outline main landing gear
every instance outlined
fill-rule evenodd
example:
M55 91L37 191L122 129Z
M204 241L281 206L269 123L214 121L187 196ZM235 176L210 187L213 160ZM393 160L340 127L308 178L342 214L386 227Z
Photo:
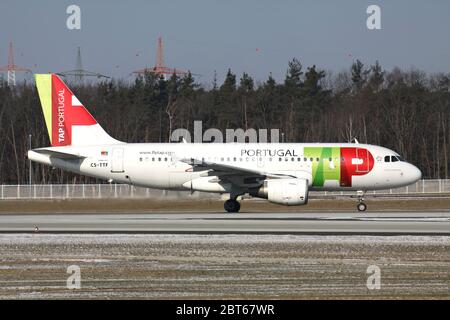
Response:
M366 211L367 207L367 205L363 202L364 200L364 192L362 191L357 191L357 195L358 199L357 209L359 212L363 212Z
M227 212L232 213L234 213L239 212L240 208L240 203L235 199L228 199L224 204L224 208Z

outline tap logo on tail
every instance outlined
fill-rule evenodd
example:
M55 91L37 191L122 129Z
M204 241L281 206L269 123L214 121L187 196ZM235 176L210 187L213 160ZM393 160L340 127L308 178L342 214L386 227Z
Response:
M72 144L72 130L74 126L91 126L97 124L97 122L60 78L54 74L35 74L36 82L47 128L52 146L66 146Z

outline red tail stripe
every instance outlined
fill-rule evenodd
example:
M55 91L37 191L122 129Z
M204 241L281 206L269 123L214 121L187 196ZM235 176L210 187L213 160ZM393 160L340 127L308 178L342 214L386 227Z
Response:
M52 146L61 146L70 145L72 141L72 125L92 125L97 123L90 113L82 106L72 106L72 98L73 94L70 90L61 80L58 76L52 74Z

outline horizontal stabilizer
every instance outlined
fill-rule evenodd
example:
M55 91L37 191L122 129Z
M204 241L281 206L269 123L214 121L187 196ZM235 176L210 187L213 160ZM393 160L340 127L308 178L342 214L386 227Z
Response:
M83 159L87 157L77 154L76 154L64 152L52 150L50 149L42 148L40 149L35 149L31 150L33 151L40 154L48 155L52 157L57 158L68 160Z

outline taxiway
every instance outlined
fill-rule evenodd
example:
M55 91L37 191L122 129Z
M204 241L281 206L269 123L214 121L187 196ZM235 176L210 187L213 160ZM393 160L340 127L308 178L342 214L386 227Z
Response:
M369 213L347 212L332 213L328 212L300 213L241 213L237 214L181 212L148 213L142 214L131 213L111 214L62 213L58 214L22 214L0 215L0 232L7 233L28 232L69 233L150 233L219 234L223 233L250 234L415 234L429 234L450 235L450 212L431 212L373 212Z

